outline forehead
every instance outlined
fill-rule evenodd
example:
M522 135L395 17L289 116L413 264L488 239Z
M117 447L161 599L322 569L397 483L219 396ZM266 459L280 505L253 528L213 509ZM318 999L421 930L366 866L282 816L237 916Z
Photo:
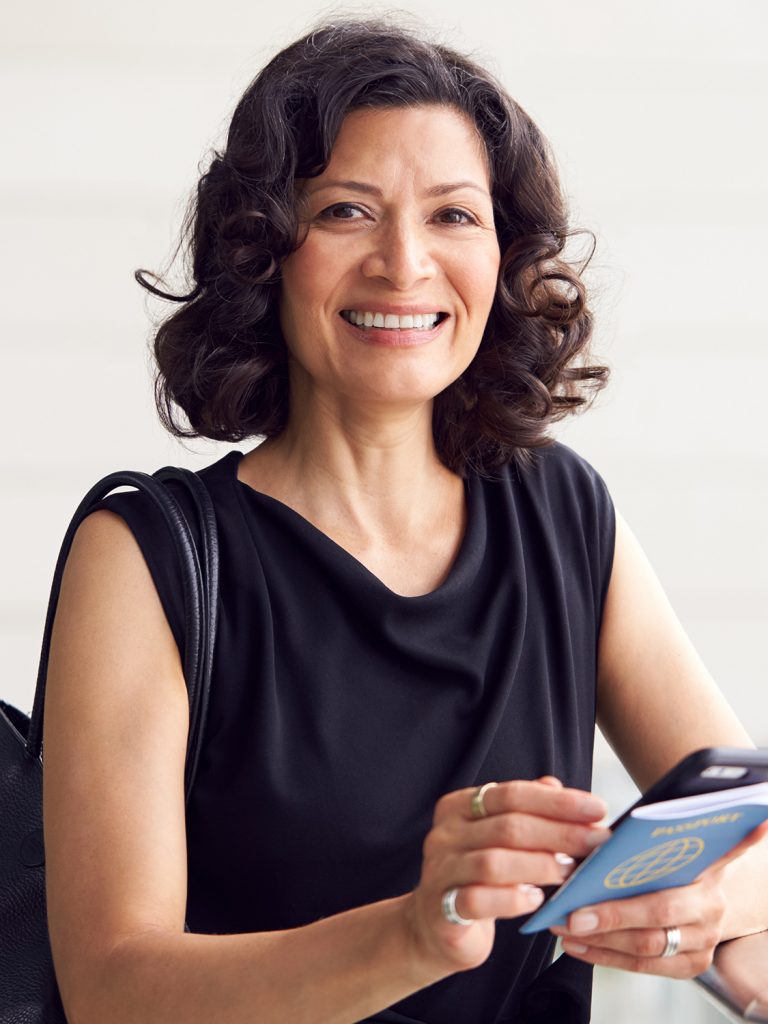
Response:
M342 177L362 177L386 186L388 181L402 184L402 179L416 178L428 183L467 178L489 187L489 167L483 140L470 118L454 108L436 105L421 105L416 107L376 109L364 108L351 111L344 119L333 146L329 163L323 174L307 183L313 191L325 181Z

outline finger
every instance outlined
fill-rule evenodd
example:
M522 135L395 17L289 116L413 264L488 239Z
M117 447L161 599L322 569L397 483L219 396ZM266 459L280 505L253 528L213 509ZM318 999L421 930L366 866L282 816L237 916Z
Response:
M553 786L551 787L562 789L563 785L560 780L553 776L541 776L537 781L544 785Z
M541 889L533 885L524 883L519 885L497 887L480 885L468 885L459 887L455 903L457 913L466 919L479 920L490 918L512 918L531 913L540 906L544 898L544 894Z
M715 873L722 870L725 866L738 858L750 848L756 845L764 839L768 834L768 820L759 825L734 847L711 865L701 874L711 873Z
M567 926L564 930L575 936L585 936L601 932L611 932L637 928L680 927L706 920L711 916L709 909L713 904L712 883L706 880L703 885L697 882L687 886L673 887L633 897L613 900L580 908L569 916Z
M664 958L658 957L639 956L607 949L586 946L582 943L571 942L568 950L564 941L563 947L569 956L594 965L647 974L657 975L680 979L690 979L703 973L710 965L712 961L711 952L704 950L691 951Z
M538 851L512 850L501 848L483 848L466 852L459 852L446 856L439 866L440 879L446 887L475 884L494 886L514 885L524 883L534 883L539 886L546 885L560 885L573 870L573 864L561 864L553 853Z
M582 859L611 836L610 830L572 822L564 822L520 812L510 812L492 815L469 824L465 821L450 820L438 827L446 844L455 849L477 849L495 847L565 853L572 858Z
M571 946L575 951L590 949L610 950L640 957L660 958L667 945L667 932L665 928L656 927L647 929L635 929L605 933L599 933L585 938L567 936L563 938L563 949L568 953ZM720 939L720 929L714 925L694 924L680 928L680 941L677 953L713 950Z
M514 780L500 783L484 792L483 803L488 816L504 812L519 811L565 821L594 822L601 820L606 814L606 805L600 798L581 790L555 787L538 781ZM480 821L472 814L472 799L477 791L477 786L454 791L441 797L436 806L434 819L436 823L450 816L456 816L471 821Z

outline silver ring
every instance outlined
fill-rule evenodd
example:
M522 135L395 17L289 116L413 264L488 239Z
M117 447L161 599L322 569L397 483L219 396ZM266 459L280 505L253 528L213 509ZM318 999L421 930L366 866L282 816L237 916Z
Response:
M666 940L666 945L660 957L671 957L677 954L679 950L681 941L681 933L679 928L675 927L673 928L665 928Z
M477 818L489 815L483 803L483 798L487 790L498 785L496 782L488 782L477 789L471 800L471 816Z
M471 919L467 919L458 914L456 907L456 901L458 888L452 888L444 893L442 900L442 911L443 915L448 922L458 925L469 925L475 922Z

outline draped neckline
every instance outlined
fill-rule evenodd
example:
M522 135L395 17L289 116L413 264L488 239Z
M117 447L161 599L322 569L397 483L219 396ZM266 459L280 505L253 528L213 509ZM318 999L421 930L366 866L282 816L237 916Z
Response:
M465 529L456 554L442 582L434 589L424 594L406 595L394 591L358 558L300 513L282 501L258 490L238 476L238 466L245 453L234 449L222 461L228 462L233 484L240 496L267 509L291 527L299 529L305 537L313 538L316 543L326 546L357 572L380 588L391 600L406 602L423 602L443 596L457 587L462 579L466 579L476 544L481 510L478 506L479 495L470 478L464 478L464 496L466 504Z

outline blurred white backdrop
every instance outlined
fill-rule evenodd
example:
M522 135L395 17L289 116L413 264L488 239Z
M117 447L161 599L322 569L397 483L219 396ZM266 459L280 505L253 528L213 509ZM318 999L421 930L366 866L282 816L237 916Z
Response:
M768 490L762 390L768 369L763 243L768 225L768 67L765 54L768 8L763 0L617 2L613 0L512 0L502 6L480 0L471 5L417 1L409 8L447 43L470 53L496 73L552 141L576 224L594 230L599 244L588 275L596 318L596 354L613 367L612 383L586 415L559 427L556 434L595 464L652 561L690 637L758 744L768 745L768 552L764 511ZM186 200L211 146L220 142L236 100L262 64L324 14L361 14L395 9L382 4L320 6L301 0L285 0L275 8L230 0L210 6L178 1L44 3L7 8L1 44L6 156L0 165L1 297L4 414L0 640L6 673L2 697L27 710L31 707L48 591L61 539L76 505L93 482L115 468L152 470L170 463L200 468L233 447L200 441L183 445L163 433L153 410L148 344L151 325L143 292L132 278L135 267L161 269L173 248ZM659 1018L704 1022L719 1019L691 985L599 970L593 1020L643 1024ZM597 742L595 786L617 814L634 794L634 787L603 741Z

